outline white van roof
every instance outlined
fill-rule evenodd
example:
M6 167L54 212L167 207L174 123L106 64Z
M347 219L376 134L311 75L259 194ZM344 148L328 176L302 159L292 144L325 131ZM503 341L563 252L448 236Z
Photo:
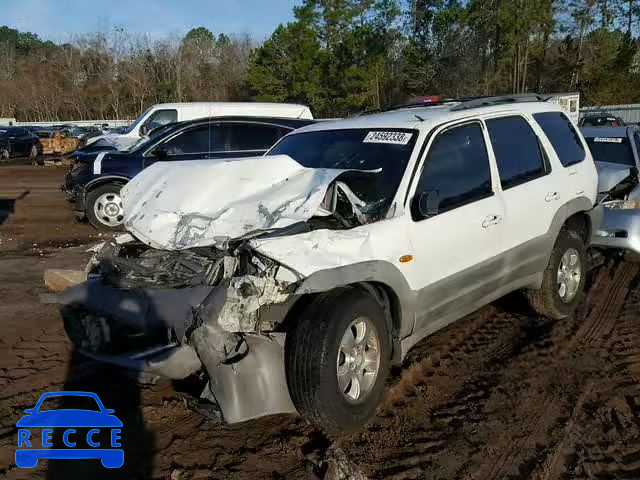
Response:
M176 108L182 110L182 120L188 120L203 117L230 116L245 116L268 117L312 119L313 116L308 106L296 104L278 103L242 102L188 102L184 103L170 103L158 104L154 106L156 109L169 108Z

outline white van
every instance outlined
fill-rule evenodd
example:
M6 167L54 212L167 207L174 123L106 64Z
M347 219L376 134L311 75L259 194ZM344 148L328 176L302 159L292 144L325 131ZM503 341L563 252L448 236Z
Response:
M227 116L262 117L293 118L312 119L313 115L307 106L295 104L272 103L234 102L194 102L192 103L170 103L153 105L144 112L127 127L118 133L111 133L94 137L87 141L87 145L98 144L113 145L120 150L126 150L135 144L151 130L155 128L169 123L192 120L201 118Z

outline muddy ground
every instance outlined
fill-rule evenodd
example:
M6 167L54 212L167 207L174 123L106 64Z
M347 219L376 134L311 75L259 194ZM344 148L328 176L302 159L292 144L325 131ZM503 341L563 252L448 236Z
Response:
M330 439L295 416L270 417L234 426L219 426L189 408L189 395L200 387L197 381L143 387L112 368L100 367L73 354L56 309L39 303L38 294L43 292L42 273L46 267L76 268L84 265L86 245L101 239L89 226L76 223L59 189L64 169L53 167L0 167L0 475L9 478L131 478L314 479L323 477L323 459L328 445L337 444L371 478L408 479L509 479L640 478L640 265L611 258L591 275L587 293L577 313L564 321L552 322L533 315L517 295L480 310L417 345L390 378L384 400L375 418L359 433ZM18 469L12 461L18 434L14 423L46 390L94 390L124 423L125 466L118 471L102 469L98 461L41 461L34 471Z

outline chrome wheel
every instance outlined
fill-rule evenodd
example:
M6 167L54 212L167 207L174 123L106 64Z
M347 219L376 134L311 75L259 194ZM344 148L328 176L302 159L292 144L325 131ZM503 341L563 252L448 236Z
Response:
M339 387L345 399L353 403L360 403L370 394L376 381L380 366L380 342L376 328L369 318L363 317L357 317L349 326L343 335L340 345L337 360L337 378Z
M36 146L34 144L31 148L30 153L30 157L33 158L37 157L38 153L38 150Z
M565 251L561 258L557 274L557 279L558 293L561 299L565 303L570 303L575 297L578 292L581 283L582 273L582 268L580 254L575 248L570 248Z
M116 193L104 193L97 198L93 207L95 217L102 223L108 226L114 227L120 225L123 221L123 210L122 201L120 195Z
M8 149L2 148L0 148L0 160L4 160L9 159L10 155Z

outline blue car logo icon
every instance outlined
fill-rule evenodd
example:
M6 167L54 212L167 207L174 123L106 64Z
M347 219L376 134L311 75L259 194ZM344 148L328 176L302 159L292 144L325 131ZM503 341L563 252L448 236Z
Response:
M34 408L25 410L25 415L17 422L18 432L18 448L15 453L15 464L21 468L34 468L40 459L100 459L103 466L107 468L120 468L124 462L124 452L120 443L122 422L113 414L114 410L106 409L99 398L95 393L78 391L62 391L42 394ZM63 408L41 411L42 402L51 397L87 397L95 401L96 409ZM60 429L63 443L66 448L53 448L52 437L54 428ZM41 442L36 441L33 429L42 428ZM80 443L82 447L75 448Z

